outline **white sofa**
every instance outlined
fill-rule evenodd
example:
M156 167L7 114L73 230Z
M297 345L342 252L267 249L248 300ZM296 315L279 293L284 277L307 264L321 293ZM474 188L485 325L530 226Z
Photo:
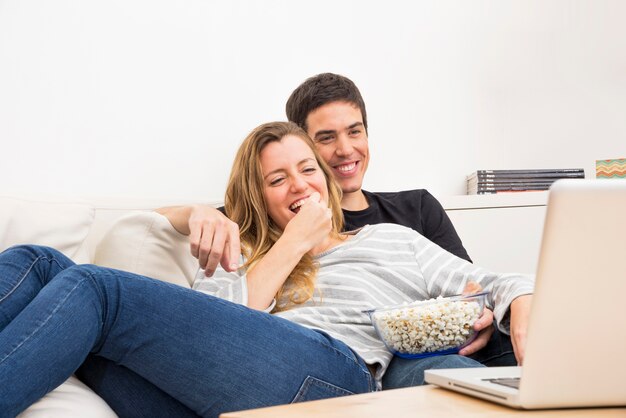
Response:
M46 198L0 197L0 251L16 244L28 243L46 245L56 248L78 263L91 263L130 271L189 287L197 269L197 262L190 254L186 237L176 232L165 218L153 211L154 208L182 202L157 202L145 200L124 200L112 201L104 199L89 200L66 198ZM70 418L79 417L108 418L116 416L106 403L76 378L72 377L18 416L22 418Z
M92 263L134 272L188 287L197 270L197 261L190 255L187 238L177 233L165 218L152 210L158 207L189 203L185 201L170 201L142 199L98 199L0 197L0 251L12 245L26 243L47 245L58 249L78 263ZM476 264L498 270L534 273L545 209L545 195L525 196L463 196L441 200ZM102 399L73 377L22 413L19 418L67 418L82 417L105 418L116 416ZM207 201L198 203L219 204ZM501 249L494 252L494 246Z

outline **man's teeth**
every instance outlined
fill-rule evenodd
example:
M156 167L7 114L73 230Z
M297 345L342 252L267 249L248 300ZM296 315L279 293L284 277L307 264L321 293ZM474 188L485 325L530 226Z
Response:
M350 171L354 169L356 165L356 162L351 163L346 165L336 166L337 170L344 172L346 172Z

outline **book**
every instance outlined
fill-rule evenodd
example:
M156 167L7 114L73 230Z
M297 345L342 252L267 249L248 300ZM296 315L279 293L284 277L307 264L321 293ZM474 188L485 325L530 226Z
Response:
M539 183L552 183L560 178L538 177L530 177L528 178L471 178L467 180L467 185L487 185L510 184L520 184L524 183L528 184Z
M620 158L616 159L596 160L596 178L599 179L622 178L626 178L626 158Z
M490 185L480 185L476 184L472 185L468 185L467 190L467 194L479 194L492 193L504 191L518 191L541 190L548 190L553 182L543 182L539 183L509 183Z
M548 190L546 189L526 189L522 190L509 190L487 191L481 191L473 194L476 195L483 195L500 194L521 193L540 192Z
M469 188L480 189L495 189L516 188L539 187L549 187L555 182L525 182L521 183L517 182L512 183L508 183L486 184L472 184L468 185L468 190Z
M573 178L584 178L584 169L573 171L541 171L521 170L517 172L513 170L477 170L476 172L472 173L466 177L467 181L474 179L482 180L489 179L526 179L530 178L537 179L541 178L546 179Z
M561 174L570 173L584 173L584 169L578 168L569 169L521 169L499 170L478 170L474 173L479 174L491 174L495 175L508 174L544 174L557 173Z

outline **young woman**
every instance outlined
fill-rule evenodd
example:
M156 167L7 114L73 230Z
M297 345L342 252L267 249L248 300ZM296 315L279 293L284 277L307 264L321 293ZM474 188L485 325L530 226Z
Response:
M236 157L226 195L226 210L239 225L244 264L235 272L220 270L209 280L200 271L192 290L124 272L88 265L77 266L54 249L32 246L16 246L0 254L0 416L14 416L79 369L120 416L216 416L224 412L377 390L391 357L375 334L365 309L461 292L470 277L491 292L489 302L502 329L512 333L517 355L521 361L532 280L523 276L492 274L453 256L408 228L387 224L365 227L353 235L341 234L340 191L305 132L292 123L278 122L259 126L245 140ZM133 391L114 390L126 386L132 381Z

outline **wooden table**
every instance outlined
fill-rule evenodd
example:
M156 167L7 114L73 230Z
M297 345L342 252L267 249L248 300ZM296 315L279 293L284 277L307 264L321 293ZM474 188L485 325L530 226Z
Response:
M340 418L348 417L369 418L391 417L395 418L436 417L478 417L482 418L530 417L626 417L626 407L618 408L570 409L528 411L513 409L486 401L453 392L430 385L393 390L308 402L221 414L221 418L281 418L292 417L305 418L309 417Z

